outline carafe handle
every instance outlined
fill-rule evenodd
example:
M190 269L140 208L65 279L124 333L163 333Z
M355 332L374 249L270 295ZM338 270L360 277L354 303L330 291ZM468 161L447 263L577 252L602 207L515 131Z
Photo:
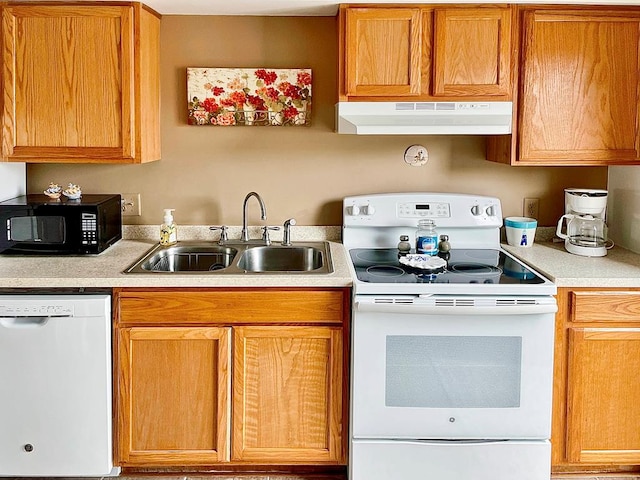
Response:
M567 225L569 221L575 217L573 214L566 214L561 217L560 218L557 225L556 234L559 238L563 239L567 239L568 235L564 233L562 233L563 223L564 225L564 219L567 219ZM566 227L565 230L566 232Z

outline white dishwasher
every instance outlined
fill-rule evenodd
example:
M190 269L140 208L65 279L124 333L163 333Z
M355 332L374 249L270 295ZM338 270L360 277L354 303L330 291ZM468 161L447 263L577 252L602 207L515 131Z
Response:
M0 432L0 476L93 476L118 475L119 469L113 467L112 428L111 302L110 295L0 295Z

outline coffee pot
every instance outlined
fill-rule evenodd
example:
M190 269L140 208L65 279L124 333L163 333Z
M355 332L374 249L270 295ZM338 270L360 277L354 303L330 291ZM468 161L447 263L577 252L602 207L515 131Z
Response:
M607 248L607 228L604 221L591 215L583 215L565 214L559 220L556 233L560 238L565 239L565 247L567 251L578 255L591 256L605 256ZM562 224L565 219L567 219L566 234L561 233Z
M578 189L577 188L565 189L565 214L559 219L556 232L557 237L565 240L565 249L570 253L578 255L594 257L605 256L608 250L613 244L607 238L607 227L605 223L605 217L607 194L607 190ZM566 234L562 231L566 220Z

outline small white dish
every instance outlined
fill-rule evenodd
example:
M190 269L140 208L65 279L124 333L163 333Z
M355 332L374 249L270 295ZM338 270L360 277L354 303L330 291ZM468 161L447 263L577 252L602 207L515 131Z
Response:
M82 193L81 189L78 185L72 184L70 183L66 189L62 191L63 194L70 199L77 199L81 198Z

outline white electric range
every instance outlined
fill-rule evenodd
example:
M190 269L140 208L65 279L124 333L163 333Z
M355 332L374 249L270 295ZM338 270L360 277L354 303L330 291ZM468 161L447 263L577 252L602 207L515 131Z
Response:
M495 197L423 192L364 195L344 198L343 244L348 251L354 283L352 343L352 383L349 480L407 480L415 478L494 480L548 480L550 475L550 439L555 302L556 285L500 248L501 204ZM402 234L414 241L418 219L433 219L439 235L447 235L452 249L439 255L447 262L443 269L422 271L401 264L397 246Z

